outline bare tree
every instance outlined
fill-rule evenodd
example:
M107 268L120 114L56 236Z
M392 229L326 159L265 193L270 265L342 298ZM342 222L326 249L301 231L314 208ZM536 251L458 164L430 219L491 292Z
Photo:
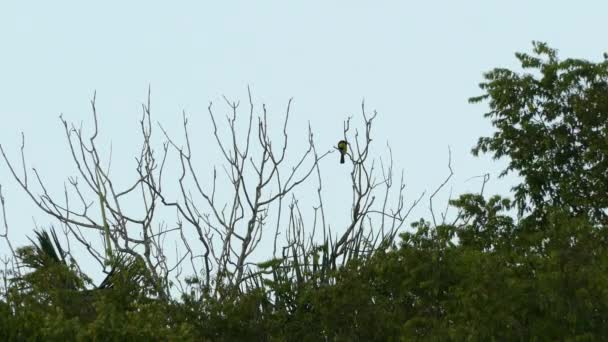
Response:
M351 214L340 233L332 231L325 215L321 169L316 165L317 177L317 194L318 204L312 208L312 224L306 219L298 200L293 196L288 208L287 242L282 249L282 254L266 262L260 263L258 271L250 273L247 278L251 282L250 287L255 288L264 287L264 279L270 277L274 282L287 286L300 286L305 283L311 283L318 286L335 282L335 271L352 260L367 258L375 251L392 246L393 241L412 210L422 199L424 192L408 206L405 205L404 193L405 189L403 172L398 186L394 184L393 162L391 150L388 146L389 158L387 165L380 159L380 172L375 161L371 156L372 128L376 113L368 114L362 103L361 112L363 131L352 128L352 117L345 121L343 138L349 145L348 158L351 164L350 179L352 191ZM274 296L275 305L284 306L290 309L295 309L295 298L288 296L296 296L298 291L281 292L268 289ZM323 232L321 239L316 239L319 231Z
M124 189L116 189L111 176L111 151L105 168L96 141L98 134L98 115L96 107L96 96L91 100L94 128L92 134L86 139L82 128L69 123L61 117L70 152L79 176L68 178L69 187L65 184L63 198L50 194L41 176L36 169L31 168L41 193L36 193L29 181L24 151L25 143L23 138L21 149L21 156L23 175L19 176L0 144L0 151L16 181L42 211L58 220L69 234L79 242L93 258L104 268L110 264L115 251L143 259L158 285L157 290L160 295L168 295L167 279L169 275L166 259L159 243L159 237L172 231L161 224L154 232L153 221L158 203L158 195L146 185L160 183L168 146L164 146L160 166L150 144L151 131L149 106L150 94L148 94L148 103L142 106L142 117L140 124L143 141L140 156L136 158L139 177L129 186ZM136 194L139 190L141 198L141 213L126 213L123 209L123 204L128 196ZM104 250L100 251L85 231L96 232L103 240ZM139 231L144 238L137 237Z
M187 114L183 113L182 129L185 140L182 147L159 122L164 142L159 152L153 148L150 91L142 110L140 123L141 145L132 182L120 189L111 168L112 153L102 158L97 142L99 130L95 95L91 101L93 132L87 137L81 127L77 127L60 117L77 174L69 179L61 196L51 195L37 169L27 170L24 138L21 147L21 176L0 145L0 151L15 180L41 210L59 221L68 241L73 238L105 269L117 254L127 254L144 262L154 279L159 295L170 296L171 282L176 281L180 291L186 291L182 283L185 265L189 263L191 270L188 284L198 284L200 290L220 297L224 288L246 289L255 286L261 286L263 279L296 279L298 284L311 280L317 283L332 282L331 272L352 260L371 255L377 248L389 248L411 211L420 201L424 193L407 207L404 198L405 183L402 172L399 183L395 183L391 148L387 145L388 161L374 159L371 154L372 128L377 112L369 113L361 106L362 130L355 128L351 117L344 122L343 139L349 143L350 179L352 190L351 214L341 230L333 231L324 210L321 162L331 151L319 151L314 142L312 130L308 125L306 143L300 155L287 157L288 143L288 126L293 100L288 101L280 126L281 138L274 140L270 132L279 132L272 124L280 121L270 115L265 105L255 106L249 90L246 116L241 116L240 103L224 99L228 112L223 122L211 102L207 109L216 144L223 161L220 173L216 167L210 175L203 175L196 169ZM312 180L317 179L316 196L318 203L312 208L302 207L294 191ZM273 240L273 260L257 264L253 256L262 240ZM163 171L174 152L180 176L174 181L163 179ZM175 209L175 224L170 226L160 208ZM28 178L33 173L38 189L34 189ZM175 244L175 252L166 246L167 239ZM166 187L176 185L177 192L166 191ZM221 135L224 121L229 134ZM245 124L244 132L239 129L242 117ZM198 241L189 240L194 233ZM136 201L138 208L128 205ZM280 237L286 238L281 247Z
M164 196L158 187L148 184L161 198L164 204L177 208L180 220L184 220L195 229L203 247L202 256L204 263L204 285L209 286L212 280L211 270L215 268L215 285L239 287L251 264L249 258L259 244L269 227L269 207L275 203L279 206L278 230L280 225L280 209L285 197L297 187L304 183L318 166L320 162L330 151L318 155L314 144L312 130L308 128L307 148L292 166L286 165L286 153L288 145L287 125L290 116L292 100L288 102L282 126L282 140L277 145L271 140L267 107L262 104L260 115L255 114L256 109L249 90L248 126L243 138L237 130L237 124L239 104L224 98L230 112L226 117L230 137L224 138L218 132L218 122L211 103L208 107L208 113L213 125L213 133L225 163L224 170L230 185L230 195L226 202L219 202L216 197L218 172L214 168L210 190L205 188L193 165L191 145L188 130L188 122L184 114L183 126L186 142L184 147L179 147L163 128L163 132L170 144L179 154L182 172L179 181L181 199L170 201ZM192 180L198 199L193 196L185 186L186 176ZM194 251L189 247L189 254L194 255ZM196 204L197 200L202 200L202 204Z

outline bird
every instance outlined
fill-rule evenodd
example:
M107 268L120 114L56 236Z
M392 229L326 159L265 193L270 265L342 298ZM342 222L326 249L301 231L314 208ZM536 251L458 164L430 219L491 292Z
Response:
M338 143L338 149L341 155L340 158L340 163L343 164L345 163L345 155L347 154L347 150L348 142L345 140L340 140Z

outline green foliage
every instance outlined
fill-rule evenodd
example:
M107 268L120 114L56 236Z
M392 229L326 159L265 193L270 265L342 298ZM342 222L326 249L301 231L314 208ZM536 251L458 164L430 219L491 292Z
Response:
M296 287L294 278L267 278L264 284L245 292L226 288L221 299L208 291L198 295L187 295L177 302L154 297L153 284L146 284L146 276L136 277L132 274L145 274L145 267L120 268L110 286L93 290L79 289L70 293L71 303L58 294L58 282L47 282L50 276L43 273L61 274L58 268L40 268L31 272L39 275L20 279L39 292L24 291L17 287L11 287L7 301L0 301L0 339L89 340L198 340L223 341L248 340L303 341L332 340L336 341L371 340L530 340L595 339L608 333L608 230L592 223L589 217L572 215L569 211L558 208L547 208L547 220L539 221L531 216L516 222L508 215L509 200L498 197L487 199L477 195L463 195L452 203L462 210L462 224L433 227L425 221L414 223L414 232L401 234L400 246L389 250L379 250L367 259L355 259L340 269L331 271L328 282L321 283L310 278Z
M471 98L471 102L488 101L491 110L485 116L491 119L497 130L491 137L482 137L472 152L476 155L480 152L490 152L496 159L507 155L510 159L508 168L504 172L516 171L524 178L524 182L515 187L515 199L521 211L537 207L539 215L546 206L562 206L577 214L588 213L595 219L607 223L608 193L608 77L608 55L601 62L595 63L579 59L559 59L555 50L542 43L534 43L534 55L516 53L523 69L531 73L518 73L510 70L497 68L485 74L486 81L479 86L486 92L482 96Z

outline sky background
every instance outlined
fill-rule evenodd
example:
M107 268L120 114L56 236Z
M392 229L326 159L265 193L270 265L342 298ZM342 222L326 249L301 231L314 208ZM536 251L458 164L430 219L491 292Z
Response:
M487 172L492 176L485 193L506 195L517 178L496 179L505 162L494 162L488 157L475 158L469 153L478 137L492 134L491 124L482 117L488 106L467 104L467 98L481 94L477 84L482 81L482 73L494 67L519 68L513 54L517 51L531 51L531 40L545 41L559 50L561 56L598 60L605 49L607 1L600 1L426 1L174 1L107 1L94 3L82 1L22 1L0 0L0 142L11 160L18 163L21 132L25 133L27 166L37 168L54 194L61 196L64 181L75 173L58 116L62 113L67 120L91 129L90 97L97 90L102 149L113 145L113 175L125 182L134 179L133 160L140 145L138 122L149 84L152 90L152 116L179 139L182 109L190 116L201 175L208 174L210 165L220 165L206 108L211 100L221 116L226 112L221 95L246 102L247 86L251 87L256 105L267 104L275 132L280 132L283 112L290 97L294 99L289 130L295 156L306 140L306 125L311 124L319 150L331 150L342 133L343 120L352 114L357 127L363 98L368 109L379 111L373 130L374 157L386 156L386 142L392 146L396 171L403 169L406 179L406 202L411 203L423 190L431 191L446 178L449 145L455 175L436 205L444 206L450 189L456 194L479 190L480 180L467 180ZM33 206L30 199L19 189L2 160L0 164L0 180L5 198L11 238L17 246L26 243L35 222L43 227L56 223ZM348 213L351 197L347 170L334 154L322 163L326 202L334 227L340 227ZM427 197L410 219L429 217ZM314 182L301 188L302 197L314 196ZM0 256L6 253L6 245L0 241Z

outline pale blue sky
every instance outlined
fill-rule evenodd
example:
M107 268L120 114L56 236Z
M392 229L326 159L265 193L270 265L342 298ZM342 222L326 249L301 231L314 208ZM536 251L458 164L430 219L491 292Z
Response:
M247 85L251 86L257 103L266 102L271 110L281 114L288 99L294 97L292 132L293 143L305 138L304 124L311 123L320 149L331 149L342 132L342 121L348 114L357 114L363 97L369 109L379 111L374 136L378 154L387 141L392 145L397 169L404 168L408 187L407 201L412 201L424 189L431 190L446 176L447 146L451 145L455 178L451 184L455 194L478 190L479 182L464 182L468 178L490 171L493 177L487 192L506 194L512 180L495 179L502 165L485 158L473 158L469 152L479 136L491 134L491 126L482 117L485 105L468 105L467 98L481 93L477 87L483 72L497 66L517 67L513 52L530 50L532 40L546 41L564 56L597 60L605 50L607 1L468 1L226 1L222 2L186 1L165 2L153 1L22 1L0 0L0 141L13 161L17 161L21 130L25 133L28 164L37 167L59 196L65 177L74 173L58 116L61 112L70 121L90 123L89 99L96 89L104 142L111 140L115 149L114 169L129 170L139 143L137 123L149 83L152 88L153 116L178 135L182 109L192 116L202 151L214 147L208 123L204 112L209 101L217 102L222 96L245 100ZM0 180L5 194L12 236L16 242L25 242L34 218L42 226L53 222L34 208L9 175L6 165L0 162ZM325 201L337 205L336 221L348 209L337 204L351 197L336 155L322 167L330 180ZM426 200L415 217L428 216Z

